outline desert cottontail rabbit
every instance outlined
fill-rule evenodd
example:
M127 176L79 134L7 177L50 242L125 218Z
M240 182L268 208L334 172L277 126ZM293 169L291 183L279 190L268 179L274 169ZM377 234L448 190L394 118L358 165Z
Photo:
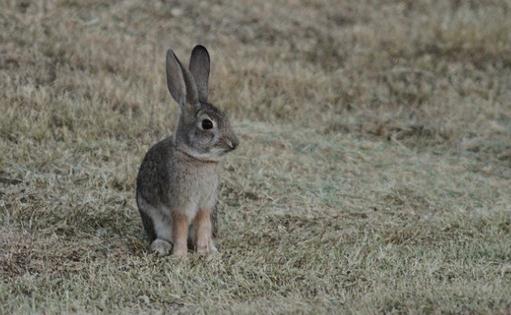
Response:
M219 182L218 170L219 162L224 154L233 150L238 146L239 142L233 131L226 115L215 106L207 102L210 61L208 52L205 47L198 45L192 51L189 70L183 66L171 49L167 50L166 61L167 84L171 95L180 106L180 117L173 137L169 137L153 145L146 154L140 167L137 179L136 198L145 230L151 243L151 249L161 255L167 255L170 251L177 256L187 255L189 241L194 246L199 254L208 254L217 251L213 242L212 219L216 206Z

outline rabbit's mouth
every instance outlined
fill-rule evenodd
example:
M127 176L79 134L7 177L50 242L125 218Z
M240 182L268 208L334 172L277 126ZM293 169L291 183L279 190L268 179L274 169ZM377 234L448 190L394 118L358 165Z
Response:
M209 154L213 156L217 156L221 157L234 150L233 148L224 146L218 146L220 147L215 147L210 150Z
M235 150L238 146L239 145L239 141L235 136L232 138L226 138L228 137L223 138L219 144L222 148L224 152L224 154Z
M218 146L211 149L210 152L211 155L216 155L222 157L227 154L235 150L236 146L222 145L220 146Z

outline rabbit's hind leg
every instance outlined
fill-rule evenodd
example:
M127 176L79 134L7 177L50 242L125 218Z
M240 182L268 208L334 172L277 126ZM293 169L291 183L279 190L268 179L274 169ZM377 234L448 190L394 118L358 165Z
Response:
M153 216L153 221L156 238L151 244L151 249L155 252L160 256L165 256L169 254L173 247L171 242L172 238L172 224L170 218L162 213L164 211L160 211L157 215Z
M169 255L172 248L172 244L165 240L159 239L155 239L151 244L151 250L159 256L164 256Z
M151 250L160 256L164 256L169 254L172 248L171 240L172 232L170 218L165 214L167 213L166 209L155 207L148 203L144 198L138 197L137 201L145 230L151 243Z

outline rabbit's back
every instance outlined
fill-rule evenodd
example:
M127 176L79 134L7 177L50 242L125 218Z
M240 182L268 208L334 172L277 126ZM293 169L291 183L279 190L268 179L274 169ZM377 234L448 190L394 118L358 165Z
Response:
M155 206L161 203L165 204L168 203L168 195L166 192L170 189L168 187L171 175L173 170L168 168L173 168L171 163L168 163L173 160L174 146L173 139L169 137L152 146L148 151L145 156L140 167L137 178L137 200L140 196Z

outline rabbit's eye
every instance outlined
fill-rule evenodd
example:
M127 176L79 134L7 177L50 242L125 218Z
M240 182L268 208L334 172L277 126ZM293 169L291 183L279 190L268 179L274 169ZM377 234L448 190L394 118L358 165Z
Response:
M211 120L207 119L203 119L201 123L201 125L202 129L207 130L212 129L213 127L213 122Z

